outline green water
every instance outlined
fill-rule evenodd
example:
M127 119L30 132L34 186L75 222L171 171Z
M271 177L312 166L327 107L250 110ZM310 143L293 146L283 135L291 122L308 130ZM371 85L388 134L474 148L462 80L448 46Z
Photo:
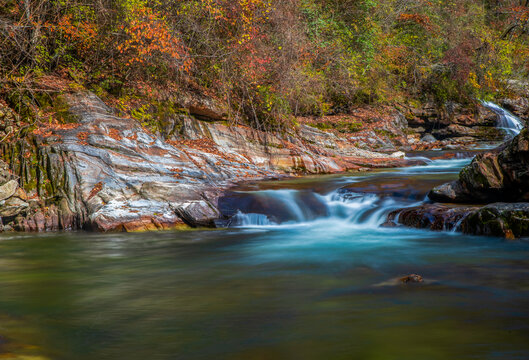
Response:
M381 228L368 219L351 221L357 205L347 203L347 210L333 212L322 218L271 226L251 226L239 229L132 234L0 234L0 358L29 359L412 359L529 359L529 243L525 241L510 242L501 239L473 237L448 232L438 233L400 228ZM387 280L410 273L418 273L428 280L425 284L410 285L394 284ZM305 190L313 188L325 194L336 185L322 187L322 180L302 180L300 187ZM323 183L351 187L351 179L335 177ZM357 185L364 188L375 176L397 176L393 172L368 175ZM403 178L410 178L412 171L401 173ZM435 169L431 176L441 176ZM283 187L297 187L287 182Z

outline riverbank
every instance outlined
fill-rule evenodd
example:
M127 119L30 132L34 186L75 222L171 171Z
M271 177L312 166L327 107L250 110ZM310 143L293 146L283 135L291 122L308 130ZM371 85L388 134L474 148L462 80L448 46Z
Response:
M58 96L48 110L55 109L54 119L59 114L63 121L42 122L36 127L27 127L23 136L24 125L16 122L17 117L4 106L4 131L8 137L0 146L4 163L3 182L5 187L0 212L3 231L42 231L83 229L97 231L133 231L208 226L212 227L221 216L217 199L232 185L242 181L277 178L308 174L324 174L413 165L422 161L406 159L403 151L450 148L470 149L487 133L489 142L504 137L497 128L498 114L481 106L475 115L463 109L442 116L429 105L422 110L391 107L367 107L346 115L298 119L298 124L289 131L270 133L231 123L215 104L200 97L187 100L187 110L160 119L156 128L122 116L91 92L73 92ZM8 138L16 125L19 129L18 138ZM442 140L435 139L432 134L439 136Z

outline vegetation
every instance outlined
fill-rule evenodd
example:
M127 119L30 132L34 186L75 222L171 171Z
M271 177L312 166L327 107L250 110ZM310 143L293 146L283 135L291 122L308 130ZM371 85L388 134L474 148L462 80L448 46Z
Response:
M503 92L506 80L526 78L529 68L529 6L528 1L464 0L172 0L4 0L0 10L0 96L23 116L41 116L42 94L67 89L89 89L119 105L126 112L146 118L146 104L178 103L178 93L198 92L218 99L227 104L232 119L246 122L257 128L276 129L290 126L293 116L345 112L360 104L434 101L440 105L450 100L469 103L478 98L492 98Z

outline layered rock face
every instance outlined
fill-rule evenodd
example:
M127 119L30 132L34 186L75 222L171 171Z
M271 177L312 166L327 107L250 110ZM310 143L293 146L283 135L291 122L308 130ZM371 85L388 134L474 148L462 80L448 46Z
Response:
M43 126L15 144L0 143L0 153L10 168L9 177L0 182L2 199L0 205L1 217L6 229L33 231L68 229L87 229L103 231L123 231L165 229L181 226L214 226L214 220L220 216L216 200L225 188L237 181L277 177L287 173L326 173L357 169L373 164L381 166L401 166L406 163L401 152L391 156L355 148L348 140L307 126L300 126L296 133L282 135L261 133L243 126L229 126L224 122L201 121L191 116L185 116L178 132L165 136L152 134L135 120L118 117L96 96L90 93L64 94L62 100L68 107L69 118L77 121L61 125ZM222 111L198 102L190 102L193 112L212 121L212 116L222 118Z
M436 140L444 140L451 139L452 141L469 142L481 140L487 140L498 141L503 138L503 134L496 126L498 120L496 114L483 106L478 106L474 112L469 109L463 108L460 104L449 102L441 109L433 104L426 104L419 108L413 108L408 111L407 116L407 120L411 129L421 134L430 134Z
M498 201L507 201L512 202L529 200L529 132L527 128L510 141L495 150L478 155L472 162L460 172L459 179L453 182L442 185L433 189L429 194L430 199L440 202L465 203L488 203Z

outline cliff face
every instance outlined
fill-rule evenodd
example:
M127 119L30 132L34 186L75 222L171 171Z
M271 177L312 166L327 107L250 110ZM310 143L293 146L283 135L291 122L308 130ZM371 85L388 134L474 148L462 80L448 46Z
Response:
M9 194L0 206L3 212L11 200L15 206L8 216L2 216L4 229L26 230L35 231L82 228L103 231L123 231L165 229L184 225L199 226L211 226L220 215L217 209L217 198L225 188L237 181L275 177L288 173L326 173L357 169L367 165L380 166L399 166L405 163L402 153L390 156L356 148L347 140L308 126L300 126L297 131L290 134L267 134L239 126L230 127L225 122L204 122L187 116L178 132L166 139L150 133L135 120L118 117L96 95L89 93L63 95L70 117L74 122L58 126L41 127L15 144L1 143L2 156L9 165L13 184L19 194Z

